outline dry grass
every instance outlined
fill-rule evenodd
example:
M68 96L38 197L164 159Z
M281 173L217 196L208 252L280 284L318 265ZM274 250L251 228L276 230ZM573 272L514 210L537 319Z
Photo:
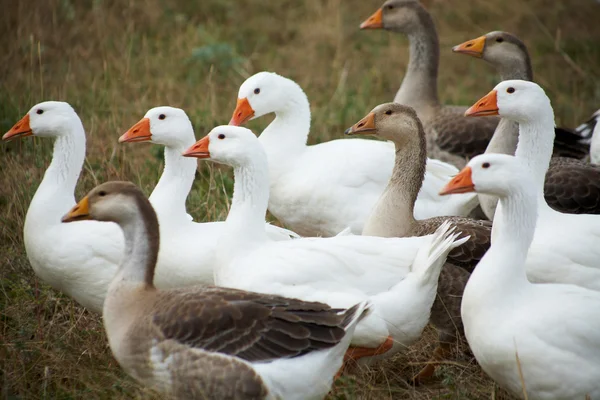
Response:
M4 0L2 6L0 34L4 44L0 59L0 131L5 131L35 103L50 99L69 101L81 115L89 138L87 163L78 188L78 196L105 180L120 178L133 180L149 194L162 169L161 151L157 146L119 146L115 139L151 107L159 105L181 106L190 114L199 138L217 124L228 122L241 81L259 70L272 70L297 80L311 99L313 116L311 143L341 137L342 131L376 105L393 98L407 62L407 40L385 32L360 32L356 26L380 5L379 0L302 0L259 1L109 0L80 1L70 0ZM152 398L152 394L137 386L119 370L107 347L100 320L36 279L30 268L22 245L22 226L27 207L48 163L52 144L40 139L28 139L2 146L0 185L0 386L4 399ZM600 104L600 25L600 6L593 0L552 1L546 0L490 2L486 0L440 0L428 6L436 19L442 47L440 98L449 103L468 105L492 88L497 78L488 64L451 53L450 46L498 28L513 32L526 40L532 54L536 78L551 96L559 124L571 127L590 114ZM422 341L402 357L351 378L340 379L331 398L346 399L499 398L490 380L465 356L440 368L435 384L413 390L404 382L425 363L432 346L433 332L429 332ZM187 209L199 220L223 219L232 182L230 171L202 164ZM258 131L269 122L263 118L249 126Z

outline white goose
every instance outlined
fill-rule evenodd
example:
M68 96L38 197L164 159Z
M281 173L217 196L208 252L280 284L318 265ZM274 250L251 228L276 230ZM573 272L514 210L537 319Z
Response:
M349 226L354 234L360 234L371 211L389 181L394 163L394 144L363 140L335 140L311 146L306 145L310 128L310 109L308 99L297 83L274 73L261 72L247 79L239 89L237 106L230 121L231 125L240 125L251 119L275 112L276 118L261 134L260 141L268 155L270 183L269 211L291 229L304 236L332 236ZM454 166L429 158L424 182L415 206L415 217L421 219L443 215L467 215L478 205L478 199L471 194L450 201L437 195L440 188L458 171Z
M183 157L180 153L196 142L191 122L183 110L176 108L163 106L154 108L148 111L143 118L119 138L119 142L151 142L165 146L164 155L165 165L163 173L149 199L159 218L162 241L156 277L162 288L185 286L191 283L201 283L210 284L214 283L213 270L217 241L224 228L224 222L215 222L199 223L193 222L187 213L185 203L193 183L197 166L196 160ZM269 238L275 240L286 240L293 236L298 237L293 232L268 224L266 227ZM177 264L177 268L166 267Z
M552 155L554 132L554 116L550 101L541 87L534 83L520 80L508 80L500 83L487 95L481 99L464 114L470 116L495 115L517 122L519 126L519 141L515 156L523 160L531 170L535 192L538 196L537 209L538 218L534 237L527 257L527 276L534 282L569 283L600 291L600 215L578 214L564 214L556 211L549 207L544 198L543 191L545 175ZM496 235L497 226L495 223L492 232L492 244ZM496 218L501 208L496 209Z
M160 238L157 217L141 190L129 182L107 182L95 188L63 218L64 223L83 220L114 221L123 229L126 245L125 256L110 285L104 307L103 318L111 350L122 368L138 381L175 399L297 399L322 399L330 389L334 375L340 367L358 320L364 316L368 306L363 302L347 310L333 309L324 304L303 302L299 300L226 288L199 286L159 291L152 282L159 251Z
M24 225L24 242L27 255L35 274L49 285L65 293L85 307L94 312L101 312L104 299L108 285L115 273L123 252L123 235L116 224L90 221L75 225L61 224L61 217L75 204L74 191L84 162L86 141L84 129L80 119L69 103L48 101L36 105L3 136L3 141L28 136L47 137L55 139L52 161L45 173L28 209Z
M188 149L183 155L208 159L234 166L235 184L231 208L226 221L228 231L220 238L218 254L219 260L215 275L217 285L293 297L309 301L319 301L340 308L369 299L374 311L358 325L352 342L354 359L385 353L383 357L393 354L418 339L429 318L431 307L436 294L439 273L449 251L469 238L455 240L457 235L449 233L449 224L444 224L432 235L407 238L384 238L348 235L329 238L308 238L279 242L268 242L265 236L264 221L269 195L269 173L266 155L258 140L250 130L241 127L221 126L215 128L204 138Z
M540 228L535 226L543 217L543 205L536 204L544 199L540 192L540 171L534 171L526 158L495 154L487 154L474 158L447 186L442 193L461 193L474 191L499 196L499 205L494 222L494 239L491 247L471 275L463 294L461 313L468 342L479 364L499 385L521 398L540 399L600 399L600 311L600 293L570 284L535 284L527 280L525 262L529 262L528 250ZM515 97L528 97L529 88L515 82L511 82L506 86L497 86L500 111L507 105L499 90L513 87ZM524 110L522 120L531 119L530 110ZM568 241L570 230L561 236L564 241ZM543 128L553 133L553 125L548 125ZM536 95L543 94L539 88L533 88ZM536 219L536 214L541 211L542 216ZM593 247L583 251L593 252Z

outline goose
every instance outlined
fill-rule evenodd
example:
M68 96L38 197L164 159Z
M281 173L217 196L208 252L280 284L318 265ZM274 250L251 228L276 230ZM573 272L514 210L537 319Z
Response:
M598 122L600 119L600 109L593 113L591 117L585 122L580 125L576 128L576 132L583 137L590 141L590 151L589 149L591 163L596 164L600 164L600 125Z
M427 10L417 0L388 0L372 15L360 25L360 29L383 29L407 35L410 45L410 57L406 72L400 88L394 98L394 102L410 106L415 109L424 126L427 140L427 156L451 163L460 168L464 167L467 159L484 152L487 145L490 140L499 121L497 118L488 118L466 119L463 114L467 107L441 105L438 96L437 82L439 58L439 42L434 22Z
M440 275L438 286L438 295L432 307L431 322L439 331L439 346L434 352L434 359L440 359L450 353L454 342L463 335L462 323L460 319L460 303L463 290L472 271L490 246L491 222L460 217L438 217L421 220L415 219L413 212L416 197L421 187L425 171L426 155L425 133L416 112L410 107L396 103L385 103L374 108L369 114L346 131L347 135L375 135L383 139L392 141L395 145L395 165L388 185L373 209L364 227L362 234L367 236L396 237L422 236L434 233L445 221L449 222L470 239L450 252ZM433 375L436 363L432 361L412 380L421 383Z
M557 211L571 213L600 214L600 167L593 166L584 161L560 156L582 158L588 155L588 146L581 141L581 136L570 133L562 129L555 128L556 138L554 142L554 156L551 160L545 179L544 193L547 203ZM508 32L495 31L453 47L453 51L483 59L496 67L502 80L518 79L533 81L533 76L529 54L524 43ZM517 147L519 129L517 123L502 118L487 148L486 153L514 154ZM484 195L480 195L481 206L488 219L492 220L498 199Z
M118 140L122 143L133 143L150 142L165 146L164 154L165 168L149 199L158 216L163 239L158 261L158 265L177 265L177 268L158 268L156 276L162 288L170 288L188 285L192 282L210 284L214 283L213 270L217 241L224 229L224 222L213 222L199 223L192 221L186 211L185 203L193 183L197 167L197 160L183 157L180 153L196 142L191 122L184 110L165 106L151 108L141 120L124 133ZM272 240L285 240L297 236L293 232L267 224L267 233Z
M306 145L310 127L310 109L307 97L298 84L291 80L274 73L260 72L250 77L240 86L236 108L229 125L241 125L249 120L274 112L276 116L274 120L261 134L259 140L268 155L270 183L269 211L285 225L302 236L333 236L349 226L353 234L360 234L371 210L389 180L394 162L393 145L382 142L359 140L334 140L310 146ZM439 190L458 170L451 165L434 160L428 160L426 177L415 207L415 213L420 219L440 215L468 215L477 205L477 196L469 195L451 202L440 201Z
M125 237L124 256L110 285L104 306L103 319L111 351L122 368L130 375L143 384L176 399L322 399L330 389L334 374L339 369L357 323L368 312L368 304L363 302L346 309L333 309L325 304L305 302L295 299L203 285L159 291L153 283L160 239L158 218L142 191L130 182L107 182L96 187L62 218L66 226L78 226L82 220L110 221L119 225Z
M567 214L556 211L547 204L543 192L545 175L549 165L552 153L554 130L554 118L552 106L543 89L535 83L521 80L508 80L500 83L489 93L468 109L465 115L472 116L498 115L519 124L519 141L515 154L516 158L522 159L531 171L536 192L539 196L537 203L537 221L535 233L527 258L527 275L532 282L551 283L568 283L595 290L600 290L600 216L585 214ZM495 213L495 219L502 212L501 201ZM496 223L492 230L492 243L495 237Z
M210 133L184 152L185 156L207 159L232 166L234 170L234 194L226 222L228 231L219 240L215 283L220 286L322 302L337 308L346 308L365 300L370 300L373 312L357 325L349 352L348 362L369 363L395 354L418 339L428 321L438 282L439 273L449 251L463 243L467 238L459 239L448 224L443 224L433 235L407 238L384 238L348 235L325 238L302 238L289 241L265 242L264 221L269 195L269 173L266 154L256 136L246 128L227 125L215 127Z
M476 157L442 190L441 194L461 193L475 191L497 196L500 202L494 224L494 239L491 247L474 270L464 291L461 312L467 340L474 355L483 370L498 384L519 398L542 399L600 399L600 321L597 314L600 307L600 293L573 285L556 283L537 284L529 281L526 263L539 229L536 225L542 219L536 215L540 210L542 175L524 157L499 154L486 154ZM531 88L510 83L516 95ZM497 90L501 115L506 102ZM530 110L523 110L521 120L529 118ZM548 124L544 130L552 132L553 125ZM523 145L521 137L517 154ZM547 159L551 152L546 145ZM578 219L584 216L568 215ZM526 136L522 126L521 136ZM569 237L566 231L563 239Z
M61 218L75 203L74 191L84 162L86 147L86 139L83 124L74 109L67 102L47 101L35 105L2 137L4 141L31 136L55 139L52 160L31 202L26 215L23 232L26 254L35 273L40 279L54 288L66 294L90 311L98 313L102 311L102 306L108 285L117 269L123 252L123 235L116 224L88 221L75 225L61 224Z

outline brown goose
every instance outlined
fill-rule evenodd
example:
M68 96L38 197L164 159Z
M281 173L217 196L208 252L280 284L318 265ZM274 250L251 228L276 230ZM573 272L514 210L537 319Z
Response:
M386 103L376 107L364 118L352 127L346 130L346 134L374 134L395 144L396 151L394 168L389 182L366 223L362 233L369 236L398 237L421 236L430 234L446 221L451 221L464 236L470 235L469 240L450 252L439 279L438 296L432 308L431 322L440 331L438 348L433 357L438 360L448 355L458 336L463 336L462 322L460 316L460 308L462 293L470 274L490 246L491 222L459 217L438 217L421 220L415 220L413 212L416 197L421 187L425 172L425 164L427 159L424 129L415 111L410 107L394 103ZM432 362L413 379L418 383L432 376L436 364Z
M109 288L104 305L104 323L112 352L125 371L142 383L176 399L290 399L323 398L329 390L334 375L340 367L357 322L365 315L367 307L364 302L347 310L331 308L324 304L225 288L200 286L158 291L153 284L154 270L158 256L159 240L158 220L149 202L136 186L128 182L108 182L95 188L63 217L63 222L90 220L117 222L123 230L126 246L124 258Z
M580 158L587 154L588 149L587 145L578 141L579 136L558 128L554 130L558 136L554 143L554 154L545 178L544 195L548 204L557 211L578 214L600 214L600 167L574 158L556 157L560 154ZM529 54L525 45L515 36L505 32L495 31L453 47L454 52L470 55L484 60L495 66L502 80L518 79L532 81L533 75ZM495 153L514 154L517 147L519 131L517 123L502 118L485 153ZM492 219L496 208L497 199L486 195L480 195L481 207L488 218Z
M479 154L483 153L499 121L497 118L486 119L482 118L470 120L463 115L467 107L441 105L438 98L437 83L439 56L439 44L435 25L430 15L417 0L388 0L370 17L361 24L361 29L385 29L407 35L410 43L410 60L401 86L395 97L394 102L410 106L415 109L424 126L427 140L427 152L430 157L449 162L461 168L465 165L465 160Z

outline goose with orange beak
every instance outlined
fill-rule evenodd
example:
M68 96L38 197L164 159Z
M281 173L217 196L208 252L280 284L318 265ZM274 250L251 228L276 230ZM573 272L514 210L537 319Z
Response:
M531 258L540 256L540 237L549 238L549 234L559 237L546 245L546 261L554 260L554 276L575 271L563 251L571 240L571 230L558 220L553 232L545 231L548 225L541 221L549 216L544 212L543 197L539 194L540 184L535 182L535 174L526 159L500 154L485 154L472 159L464 169L441 191L443 195L473 191L498 197L500 202L494 225L494 242L471 275L463 294L461 314L469 346L482 369L500 386L519 398L558 399L594 398L600 396L600 320L597 315L600 304L600 295L598 291L558 282L538 284L531 280ZM500 115L512 114L511 99L504 99L504 91L512 86L514 93L524 92L523 97L535 101L535 96L541 94L538 88L522 86L513 81L508 81L510 86L500 85L496 88ZM530 114L533 107L526 107L523 113ZM597 216L567 216L596 219ZM594 248L580 249L585 252L595 252ZM552 125L545 128L552 133ZM523 117L522 124L528 124Z
M550 101L541 87L532 82L517 80L502 81L488 94L478 101L466 112L466 116L489 115L497 115L519 124L519 142L515 155L530 171L537 198L537 225L526 263L528 277L532 282L555 283L568 283L595 290L600 290L600 216L587 214L567 214L556 211L549 206L544 197L544 186L546 174L552 155L554 132L554 115ZM479 190L479 183L472 177L474 188ZM495 218L503 211L500 203Z
M310 128L310 106L306 95L296 82L274 73L260 72L250 77L240 86L237 104L231 119L231 125L240 125L252 118L258 118L273 112L276 117L260 135L259 140L267 155L270 184L269 211L284 224L304 236L315 236L330 237L349 227L353 233L360 234L371 210L387 184L394 164L394 147L388 143L361 139L347 140L333 140L313 145L307 145ZM458 171L455 167L437 160L428 159L426 177L416 203L415 212L418 218L427 218L440 215L466 215L470 212L460 207L454 207L456 203L437 195L442 186Z
M463 167L468 159L484 152L499 121L497 118L479 119L468 119L463 116L466 107L445 105L439 100L437 84L439 61L439 40L432 17L418 0L387 0L380 8L360 25L360 29L382 29L407 35L410 45L410 58L404 78L399 89L394 98L394 102L412 107L416 112L423 124L426 133L427 153L429 157L450 163L459 168Z
M547 203L557 211L576 214L600 214L600 167L591 165L585 160L590 150L583 137L567 129L555 127L553 154L546 177L544 192ZM495 67L502 80L521 79L529 81L533 80L532 68L529 54L524 43L515 36L507 32L495 31L453 47L453 51L483 59ZM517 147L518 137L518 124L502 118L485 153L514 154ZM480 195L479 198L481 206L488 219L493 220L497 202L495 197Z

